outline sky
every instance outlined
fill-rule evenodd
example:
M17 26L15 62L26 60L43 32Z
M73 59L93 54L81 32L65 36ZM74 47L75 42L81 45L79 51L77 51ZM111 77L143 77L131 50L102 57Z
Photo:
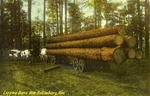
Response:
M32 5L31 13L32 11L31 16L33 20L35 17L39 17L42 21L43 17L43 4L44 6L43 1L45 0L33 0ZM27 8L28 4L29 3L25 2L23 4L23 8L27 13L28 10L28 6Z

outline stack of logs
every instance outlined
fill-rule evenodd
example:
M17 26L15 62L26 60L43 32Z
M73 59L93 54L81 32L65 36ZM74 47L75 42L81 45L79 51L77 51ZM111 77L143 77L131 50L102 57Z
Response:
M54 55L62 55L75 57L85 59L101 60L106 61L115 61L120 64L121 63L125 62L127 58L136 58L141 59L142 57L142 52L139 50L136 51L135 48L137 42L135 37L127 36L126 33L126 28L123 26L111 26L113 27L101 28L84 32L77 33L59 36L54 37L50 37L48 40L48 42L46 45L47 50L47 54Z

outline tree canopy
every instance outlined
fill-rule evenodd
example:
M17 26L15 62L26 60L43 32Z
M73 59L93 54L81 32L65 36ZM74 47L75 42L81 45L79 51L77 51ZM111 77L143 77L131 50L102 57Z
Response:
M126 1L121 0L117 2L118 1L108 0L44 0L37 0L1 0L0 7L0 50L6 49L16 48L20 49L29 48L29 46L32 46L31 42L33 37L38 35L41 39L40 39L42 43L47 41L44 41L51 36L70 34L99 28L104 27L120 25L124 25L126 26L128 31L128 35L131 35L136 37L138 42L138 44L137 48L141 48L139 49L145 48L145 51L148 57L149 49L149 45L150 21L149 19L150 15L150 11L149 0L123 0ZM43 4L41 8L42 9L34 10L32 9L36 9L36 2ZM37 18L32 18L33 15L36 15L31 12L36 11L37 11L37 16L35 17ZM43 17L40 17L38 14L41 14L41 12ZM23 6L26 2L27 6ZM45 2L45 6L43 3L40 2ZM44 9L45 7L45 13L44 11L43 7ZM44 45L40 44L42 46L44 47ZM32 6L35 5L34 7Z

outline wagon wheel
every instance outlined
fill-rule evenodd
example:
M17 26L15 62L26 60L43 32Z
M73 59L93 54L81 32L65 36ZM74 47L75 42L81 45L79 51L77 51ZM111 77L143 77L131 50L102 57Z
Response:
M50 62L51 64L55 64L56 62L56 57L55 56L51 56L50 58Z
M78 59L76 58L74 58L72 63L73 65L73 69L76 70L78 69L79 64L78 63Z
M45 63L47 63L48 59L47 61L48 57L45 55L43 56L42 57L42 61Z
M47 63L50 63L51 57L51 55L47 55Z
M51 63L51 59L52 55L47 55L47 63Z
M78 69L79 72L83 72L85 68L85 61L83 60L79 60L79 64Z
M69 59L69 64L73 64L74 60L75 59L70 58L72 59Z

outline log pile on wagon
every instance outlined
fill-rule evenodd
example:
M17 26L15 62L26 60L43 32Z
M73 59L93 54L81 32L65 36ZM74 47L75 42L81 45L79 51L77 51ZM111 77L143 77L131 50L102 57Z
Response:
M133 59L135 58L140 59L142 58L142 52L141 50L137 50L135 49L137 42L135 37L130 36L126 35L127 31L126 32L126 27L119 25L121 26L115 26L103 28L96 29L84 32L77 33L59 36L54 37L50 37L46 45L47 50L47 54L51 55L70 56L83 59L101 60L104 61L114 61L119 64L120 64L126 61L126 59L130 58Z

